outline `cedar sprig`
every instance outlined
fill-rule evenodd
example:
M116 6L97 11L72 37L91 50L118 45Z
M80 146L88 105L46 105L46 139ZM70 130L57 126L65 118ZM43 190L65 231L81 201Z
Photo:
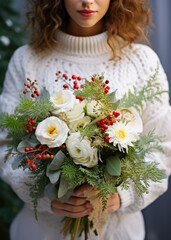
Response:
M138 112L142 113L144 106L144 105L146 102L150 102L154 103L154 101L162 102L161 101L160 96L164 93L168 93L168 91L161 90L161 86L159 82L157 82L157 78L159 71L159 64L158 64L154 74L153 74L147 82L145 86L140 90L142 91L136 91L138 90L134 87L133 93L130 89L127 94L126 93L120 101L120 103L118 109L134 107L136 108Z

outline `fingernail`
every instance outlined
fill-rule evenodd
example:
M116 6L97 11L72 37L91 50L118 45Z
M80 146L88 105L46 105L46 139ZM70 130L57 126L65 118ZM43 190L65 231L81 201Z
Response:
M90 203L86 203L86 208L93 208L91 204Z

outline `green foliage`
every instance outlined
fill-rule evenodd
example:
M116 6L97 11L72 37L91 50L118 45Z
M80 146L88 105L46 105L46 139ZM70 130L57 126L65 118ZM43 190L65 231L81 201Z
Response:
M152 150L156 149L158 150L162 150L159 144L157 142L161 140L158 136L154 135L154 131L152 131L146 136L142 136L139 141L138 141L134 144L136 148L130 147L127 155L121 159L121 179L122 183L121 186L126 189L128 189L129 185L129 180L133 181L135 185L135 189L138 195L140 196L144 193L148 193L149 184L150 180L156 182L160 182L165 176L165 170L162 170L158 168L158 163L154 161L150 162L146 162L145 157L152 152Z
M33 171L32 170L32 174L31 178L32 182L30 183L25 183L28 187L29 185L30 194L31 199L32 197L33 206L36 220L37 218L38 220L37 214L37 210L38 202L39 198L43 197L45 188L49 181L46 175L46 170L48 162L49 161L40 161L40 163L37 168L37 170Z
M142 136L141 136L139 140L134 143L135 149L136 149L136 153L140 159L144 159L144 157L148 154L149 154L155 149L160 151L163 152L163 150L160 144L161 143L164 136L159 136L155 135L155 131L153 130L146 135Z
M52 104L49 99L45 99L43 98L40 102L40 103L34 100L35 99L21 97L21 98L20 102L15 111L15 112L18 116L20 114L24 116L27 120L29 119L33 119L39 122L46 118L46 117L50 116L50 112L53 111L54 108L53 108Z
M127 95L126 93L120 101L120 103L118 109L125 108L135 107L140 113L142 112L144 105L145 102L151 102L153 103L155 101L161 102L160 96L167 91L163 91L162 92L160 83L157 82L157 77L159 69L159 68L158 64L157 67L153 76L148 80L146 84L142 89L141 91L137 91L137 90L134 86L134 90L132 93L129 89L129 91Z
M102 201L103 210L105 210L107 203L107 202L109 195L111 195L117 192L118 180L119 179L114 177L110 179L102 182L102 183L98 185L98 188L97 188L99 192L98 193L97 197L99 197Z
M19 13L15 10L14 10L12 6L13 2L12 0L7 0L5 1L1 1L0 4L0 57L1 55L0 62L1 69L0 80L0 93L1 91L3 82L5 75L5 73L7 69L8 63L15 49L19 47L24 44L24 35L22 31L23 26L20 23L21 21ZM5 36L6 40L4 42L3 39Z
M62 167L62 178L64 178L69 184L69 188L74 188L77 186L87 182L88 183L92 186L95 186L99 184L99 180L102 179L103 174L102 173L102 167L100 166L96 166L91 168L87 168L79 165L74 164L73 160L68 158L67 158Z
M94 78L94 81L91 82L87 80L85 80L84 88L81 90L76 91L75 94L75 95L84 98L82 99L97 100L105 99L104 90L105 89L100 89L100 88L102 85L104 78L104 74L101 75L103 76L100 76L96 74L95 74L91 77Z

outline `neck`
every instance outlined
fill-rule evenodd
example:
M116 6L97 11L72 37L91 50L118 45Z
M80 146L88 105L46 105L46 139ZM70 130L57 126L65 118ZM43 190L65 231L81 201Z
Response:
M65 29L64 31L68 34L72 35L73 36L78 36L83 37L96 35L101 33L104 32L104 26L103 21L98 22L96 25L95 25L92 27L86 28L88 27L82 27L78 26L75 22L69 22L69 23Z

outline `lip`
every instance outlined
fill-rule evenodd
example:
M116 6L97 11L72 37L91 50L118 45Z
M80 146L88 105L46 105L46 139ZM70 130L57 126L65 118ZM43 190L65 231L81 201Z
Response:
M77 11L83 16L86 17L90 17L92 16L97 12L93 10L88 10L85 9Z

